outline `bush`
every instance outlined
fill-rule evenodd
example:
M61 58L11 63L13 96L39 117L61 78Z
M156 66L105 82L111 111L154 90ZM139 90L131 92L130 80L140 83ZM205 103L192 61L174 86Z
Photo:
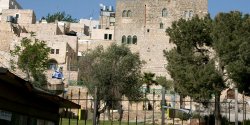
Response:
M215 125L215 116L212 114L211 114L207 116L204 116L205 123L208 125ZM227 118L226 117L222 117L221 121L221 125L230 125L230 124Z
M191 114L189 114L183 111L173 109L169 109L169 117L172 118L178 118L182 120L188 120L191 116Z

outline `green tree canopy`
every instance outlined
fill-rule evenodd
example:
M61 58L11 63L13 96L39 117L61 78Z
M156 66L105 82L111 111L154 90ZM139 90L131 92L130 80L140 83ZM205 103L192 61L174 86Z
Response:
M80 67L79 77L87 87L89 91L93 94L94 87L98 87L98 100L105 102L105 108L109 109L116 108L115 104L118 104L119 100L124 96L131 100L137 100L141 98L142 94L140 88L142 84L140 80L141 78L140 70L141 68L141 62L138 54L132 53L129 48L124 45L119 45L113 44L105 50L102 46L99 46L95 49L91 51L86 53L79 61Z
M237 86L241 94L244 90L245 94L250 95L250 40L250 18L249 14L243 15L239 12L235 11L234 12L226 13L221 13L216 16L213 25L212 37L214 42L213 47L219 59L219 63L222 68L225 69L224 74L228 75L228 79L229 78L233 80L233 84Z
M61 21L65 21L75 23L79 21L77 19L72 17L71 15L67 14L64 12L57 12L53 14L48 14L45 18L48 23L55 22L56 20Z
M213 53L212 48L213 41L210 35L212 26L212 21L209 16L202 18L196 16L190 20L186 20L182 19L172 24L172 27L167 29L167 34L171 37L171 42L177 46L169 51L165 51L165 55L168 61L167 69L174 81L174 88L180 95L185 96L189 96L198 101L207 101L211 99L212 95L215 95L215 109L216 125L220 125L220 108L219 104L221 91L225 89L225 85L223 79L223 75L220 69L217 68L215 64L216 62L214 58L210 55Z
M165 55L169 63L168 64L167 69L174 81L176 91L183 95L187 95L195 99L204 99L206 100L211 98L213 94L221 92L225 87L224 82L223 84L222 76L216 68L214 59L210 58L209 54L213 53L210 50L213 41L210 36L212 20L208 17L201 19L197 16L190 20L179 19L181 20L173 23L171 28L167 28L167 32L171 39L171 40L176 46L175 48L169 51L165 51Z
M18 57L18 61L16 62L17 68L21 69L27 76L27 80L34 84L34 85L39 86L44 85L42 84L47 84L47 79L44 73L45 70L47 69L49 52L50 52L50 48L46 45L45 41L41 41L35 38L31 38L31 39L24 37L21 41L21 45L19 46L15 46L15 48L12 52L11 50L11 55L15 57L16 56ZM10 61L13 63L11 64L13 68L16 68L14 61Z

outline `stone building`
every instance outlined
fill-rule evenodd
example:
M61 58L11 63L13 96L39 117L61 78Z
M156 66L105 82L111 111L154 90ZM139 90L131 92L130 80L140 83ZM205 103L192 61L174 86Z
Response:
M2 9L2 14L1 21L4 22L9 22L21 24L32 24L36 23L36 18L35 14L33 10L29 10L17 9L4 9L3 11Z
M74 30L77 28L70 28L69 24L65 22L45 23L36 23L36 18L35 14L33 10L9 9L4 9L2 12L2 19L0 22L0 45L1 43L0 52L0 65L10 69L10 61L12 58L10 55L10 51L13 49L15 45L20 45L20 41L25 37L32 38L30 33L34 32L36 36L35 37L40 40L46 41L47 46L51 48L51 52L49 56L50 60L49 59L48 70L46 71L49 84L47 86L53 89L59 89L52 86L63 86L62 82L67 85L69 82L69 80L77 80L77 70L72 70L70 67L71 63L77 63L78 41L78 37L74 34L69 33L70 30ZM64 76L64 79L53 79L51 75L55 72L54 70L59 67L62 67ZM26 76L19 71L15 73L24 77ZM12 17L13 20L9 20L9 17Z
M173 48L173 44L169 43L169 37L166 33L166 28L170 27L173 21L175 21L181 18L187 19L191 18L195 15L203 16L207 14L208 8L208 0L147 0L117 0L116 9L115 37L116 42L119 44L128 44L134 52L139 52L142 60L147 61L143 68L143 72L152 72L159 76L167 76L167 78L170 78L165 68L167 62L163 54L163 50L169 50Z
M90 28L88 34L84 34L87 35L83 37L79 37L78 43L79 45L79 55L83 55L80 53L88 51L95 48L100 45L106 48L111 44L115 42L114 36L115 22L115 14L114 10L112 6L108 6L102 5L101 4L99 21L93 21L93 22L90 20L80 20L80 24L83 23L85 24L83 25L88 25Z
M22 9L22 8L18 2L15 1L17 0L0 0L0 15L1 17L2 10L5 9Z

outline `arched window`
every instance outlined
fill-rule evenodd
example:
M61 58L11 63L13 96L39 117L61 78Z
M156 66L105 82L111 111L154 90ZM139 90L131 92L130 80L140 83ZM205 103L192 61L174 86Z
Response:
M189 11L189 18L192 18L193 16L193 11L191 11L193 10Z
M188 19L189 14L188 11L184 11L184 16L183 14L184 18L184 19Z
M54 59L50 59L48 62L48 69L52 70L56 70L58 65L58 62Z
M132 37L129 35L127 38L127 44L131 44L132 42Z
M168 12L166 8L165 7L162 11L162 17L167 17L168 16Z
M160 29L163 29L164 27L164 25L161 21L160 25Z
M122 44L126 44L126 36L123 35L122 38Z
M131 10L128 10L127 13L127 17L131 17L132 15L132 14Z
M137 44L137 36L133 36L133 44Z
M122 17L126 17L127 15L127 11L125 9L122 13Z

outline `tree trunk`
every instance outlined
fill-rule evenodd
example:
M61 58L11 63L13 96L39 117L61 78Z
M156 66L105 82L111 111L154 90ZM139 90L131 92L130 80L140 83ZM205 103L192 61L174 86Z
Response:
M220 93L216 93L215 98L215 112L214 110L215 114L214 112L215 116L215 125L221 125L221 120L220 107Z
M118 121L122 121L123 115L123 108L121 104L120 103L120 107L118 109L119 117Z
M107 110L108 120L111 121L111 113L110 112L111 108L108 107Z
M183 100L183 97L180 93L180 109L185 108Z

